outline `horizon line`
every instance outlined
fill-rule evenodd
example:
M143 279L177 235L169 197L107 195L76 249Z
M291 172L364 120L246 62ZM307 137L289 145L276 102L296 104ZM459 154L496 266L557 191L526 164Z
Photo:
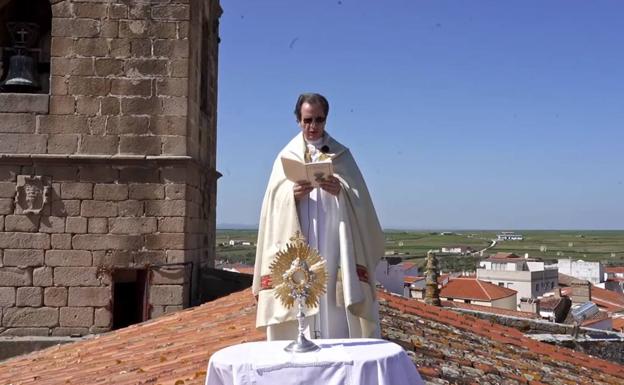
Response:
M536 228L508 228L504 227L498 228L472 228L468 227L464 228L444 227L420 228L415 227L393 226L382 226L382 231L417 231L421 232L432 231L491 231L495 232L498 231L624 231L624 228ZM258 230L258 225L238 224L225 224L216 224L216 230Z

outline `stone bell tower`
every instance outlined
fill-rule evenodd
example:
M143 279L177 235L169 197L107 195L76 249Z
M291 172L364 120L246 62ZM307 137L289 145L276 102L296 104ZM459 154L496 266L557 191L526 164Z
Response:
M0 194L0 335L81 335L119 328L194 304L200 296L199 274L203 266L212 266L214 259L216 183L216 113L219 0L0 0Z

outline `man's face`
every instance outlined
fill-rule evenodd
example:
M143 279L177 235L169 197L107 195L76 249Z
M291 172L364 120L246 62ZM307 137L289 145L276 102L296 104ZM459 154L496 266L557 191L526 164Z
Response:
M301 120L299 121L299 125L302 129L305 139L312 141L316 141L322 137L324 133L326 116L325 115L322 106L318 104L303 103L301 107Z

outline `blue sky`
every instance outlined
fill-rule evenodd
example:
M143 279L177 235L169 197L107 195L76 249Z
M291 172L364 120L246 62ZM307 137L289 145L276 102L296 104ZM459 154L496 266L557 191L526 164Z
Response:
M384 228L425 229L624 229L624 5L624 1L536 0L500 1L382 0L223 0L220 29L217 169L224 175L218 182L217 223L256 225L271 166L279 150L298 132L292 109L300 92L319 92L328 97L331 106L326 130L352 150L367 183Z

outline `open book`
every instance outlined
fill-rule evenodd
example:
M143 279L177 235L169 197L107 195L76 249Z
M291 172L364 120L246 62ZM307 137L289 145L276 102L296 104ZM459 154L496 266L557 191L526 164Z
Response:
M314 187L318 187L321 181L333 174L333 165L331 159L328 159L323 161L307 163L303 163L297 160L282 157L281 160L286 177L291 181L295 182L302 181L309 181Z

